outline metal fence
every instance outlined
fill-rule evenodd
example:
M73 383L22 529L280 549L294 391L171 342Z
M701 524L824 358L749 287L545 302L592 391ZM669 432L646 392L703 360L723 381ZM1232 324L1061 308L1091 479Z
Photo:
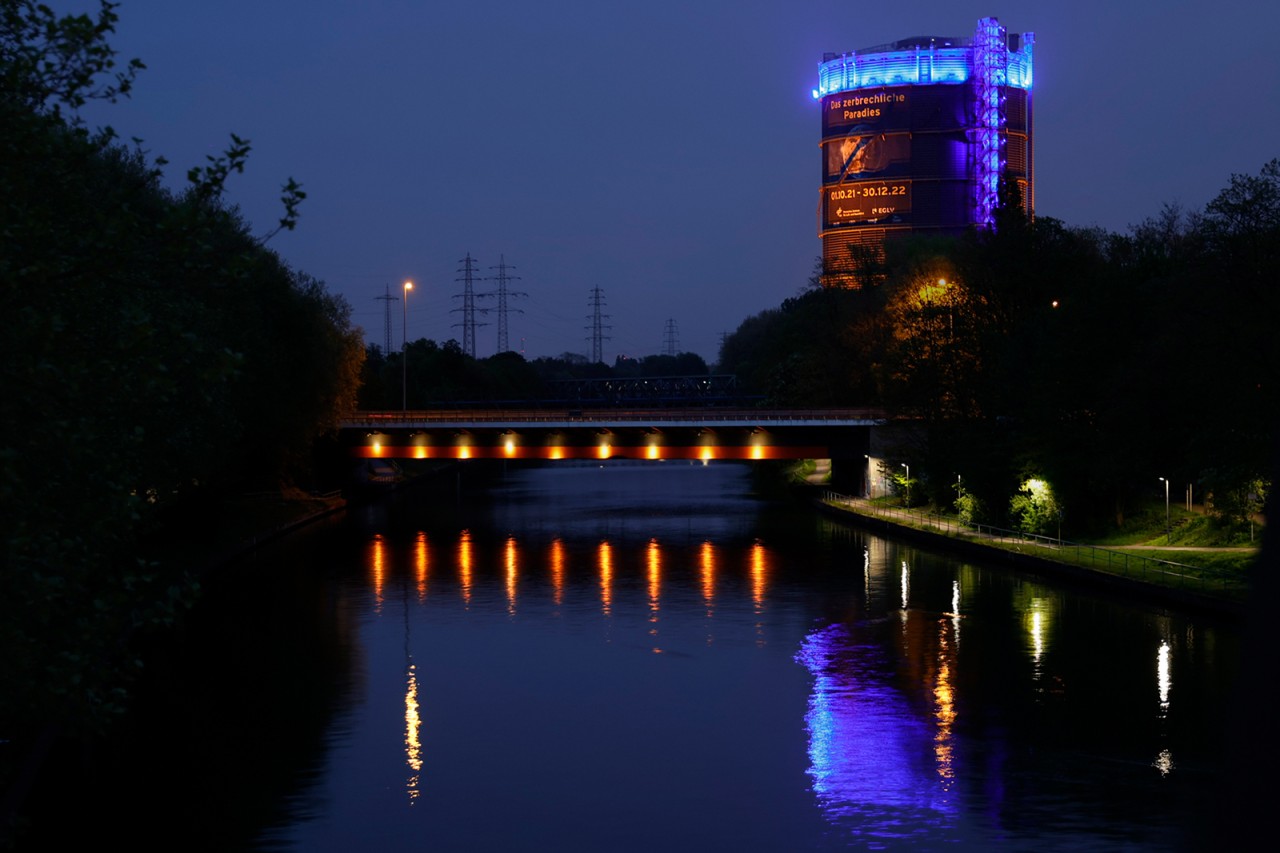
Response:
M1171 587L1203 591L1213 590L1243 592L1247 586L1247 579L1231 575L1216 575L1212 570L1134 553L1067 541L1057 538L982 524L965 523L953 516L881 505L867 499L850 496L828 490L824 492L823 501L832 506L899 523L906 526L951 537L984 542L1016 552Z

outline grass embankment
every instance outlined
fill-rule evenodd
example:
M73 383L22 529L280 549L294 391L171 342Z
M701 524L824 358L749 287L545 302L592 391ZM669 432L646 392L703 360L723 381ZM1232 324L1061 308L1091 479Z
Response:
M1097 536L1075 537L1040 536L988 526L965 525L956 513L929 506L905 509L899 496L866 499L824 501L839 510L861 514L944 537L1162 587L1200 594L1232 602L1243 602L1250 588L1250 572L1257 558L1261 534L1260 523L1231 525L1197 511L1169 508L1170 529L1166 529L1165 503L1144 508L1114 529ZM812 485L814 480L798 470L796 477Z

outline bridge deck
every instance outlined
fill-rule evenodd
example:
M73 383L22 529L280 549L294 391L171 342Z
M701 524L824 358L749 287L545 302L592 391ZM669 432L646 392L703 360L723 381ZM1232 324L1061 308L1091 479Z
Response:
M882 413L869 409L814 409L798 410L734 409L715 407L659 408L602 408L589 409L453 409L359 412L343 424L343 439L352 455L367 458L456 459L652 459L745 460L852 457L864 455L870 428L884 422Z
M883 411L872 409L739 409L699 408L623 409L601 408L597 409L498 409L378 411L358 412L341 424L344 429L381 429L396 430L429 429L570 429L692 427L714 428L871 426L885 422Z

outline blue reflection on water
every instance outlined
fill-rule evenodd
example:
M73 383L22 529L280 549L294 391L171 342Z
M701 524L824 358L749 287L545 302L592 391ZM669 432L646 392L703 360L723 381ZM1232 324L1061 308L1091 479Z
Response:
M934 832L949 824L956 810L945 778L931 764L935 738L934 727L914 714L905 697L883 682L875 664L882 653L873 646L859 644L844 625L836 624L809 633L795 659L810 671L814 680L807 716L811 786L828 820L855 829L859 834L899 839Z

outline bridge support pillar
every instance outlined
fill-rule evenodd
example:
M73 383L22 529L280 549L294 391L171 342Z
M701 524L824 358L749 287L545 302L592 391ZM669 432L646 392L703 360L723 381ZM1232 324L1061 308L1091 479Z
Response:
M866 459L863 455L859 454L856 459L851 457L832 457L831 464L830 485L833 490L847 494L862 496L865 490L866 472Z
M830 484L833 490L852 495L864 495L866 491L868 456L871 439L871 427L856 427L847 433L845 442L830 446L831 462Z

